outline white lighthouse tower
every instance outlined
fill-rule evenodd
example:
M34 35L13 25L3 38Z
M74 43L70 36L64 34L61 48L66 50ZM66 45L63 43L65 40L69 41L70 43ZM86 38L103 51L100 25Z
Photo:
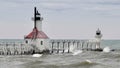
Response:
M36 28L39 30L37 31L42 31L42 23L43 17L41 17L41 14L37 11L34 12L36 12L35 17L36 15L35 19L36 18L35 22L36 20ZM36 10L36 8L34 9Z
M97 29L95 37L96 43L96 49L101 49L100 46L100 44L102 36L101 32L98 27L98 31Z
M33 31L26 36L25 37L26 44L32 45L31 46L35 49L33 50L42 52L48 49L49 42L49 38L48 37L42 30L42 23L43 17L42 19L41 15L36 8L35 6L34 9L34 26Z

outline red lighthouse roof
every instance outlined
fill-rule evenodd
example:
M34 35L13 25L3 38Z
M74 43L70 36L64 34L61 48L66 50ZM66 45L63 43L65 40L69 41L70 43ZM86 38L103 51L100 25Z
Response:
M38 31L37 28L34 28L33 31L26 36L25 39L48 39L48 36L42 31Z

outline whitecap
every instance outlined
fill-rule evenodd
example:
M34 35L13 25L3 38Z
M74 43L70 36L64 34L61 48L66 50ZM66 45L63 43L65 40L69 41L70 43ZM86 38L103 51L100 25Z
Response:
M32 57L40 57L44 54L33 54Z
M85 62L90 63L91 63L93 62L89 60L85 60Z
M76 50L78 51L74 51L72 55L77 55L83 52L82 50Z
M75 50L75 46L74 45L70 45L70 50L68 51L73 52Z
M105 47L103 50L103 52L107 52L106 53L110 52L110 48L109 47Z

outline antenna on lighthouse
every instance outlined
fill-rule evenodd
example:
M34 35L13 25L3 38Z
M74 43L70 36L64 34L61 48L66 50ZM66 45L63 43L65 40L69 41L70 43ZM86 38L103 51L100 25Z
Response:
M37 27L37 23L36 21L37 19L36 20L37 16L36 16L38 11L37 10L35 6L34 8L34 16L32 20L34 20L34 29L33 30L34 32L32 36L32 41L34 38L34 41L37 37L38 32Z
M34 9L34 28L36 28L36 11L37 11L35 6Z

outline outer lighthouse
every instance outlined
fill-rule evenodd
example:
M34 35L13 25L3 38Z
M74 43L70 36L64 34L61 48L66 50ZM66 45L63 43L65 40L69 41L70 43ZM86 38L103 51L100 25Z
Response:
M43 50L47 50L48 48L49 43L49 39L47 35L42 31L42 23L43 17L42 19L41 15L36 8L35 6L34 8L34 26L33 31L26 36L25 37L26 44L31 44L35 49L36 51L36 49L42 52Z
M98 27L98 31L97 29L95 37L96 41L96 49L100 49L100 44L102 36L101 32Z

